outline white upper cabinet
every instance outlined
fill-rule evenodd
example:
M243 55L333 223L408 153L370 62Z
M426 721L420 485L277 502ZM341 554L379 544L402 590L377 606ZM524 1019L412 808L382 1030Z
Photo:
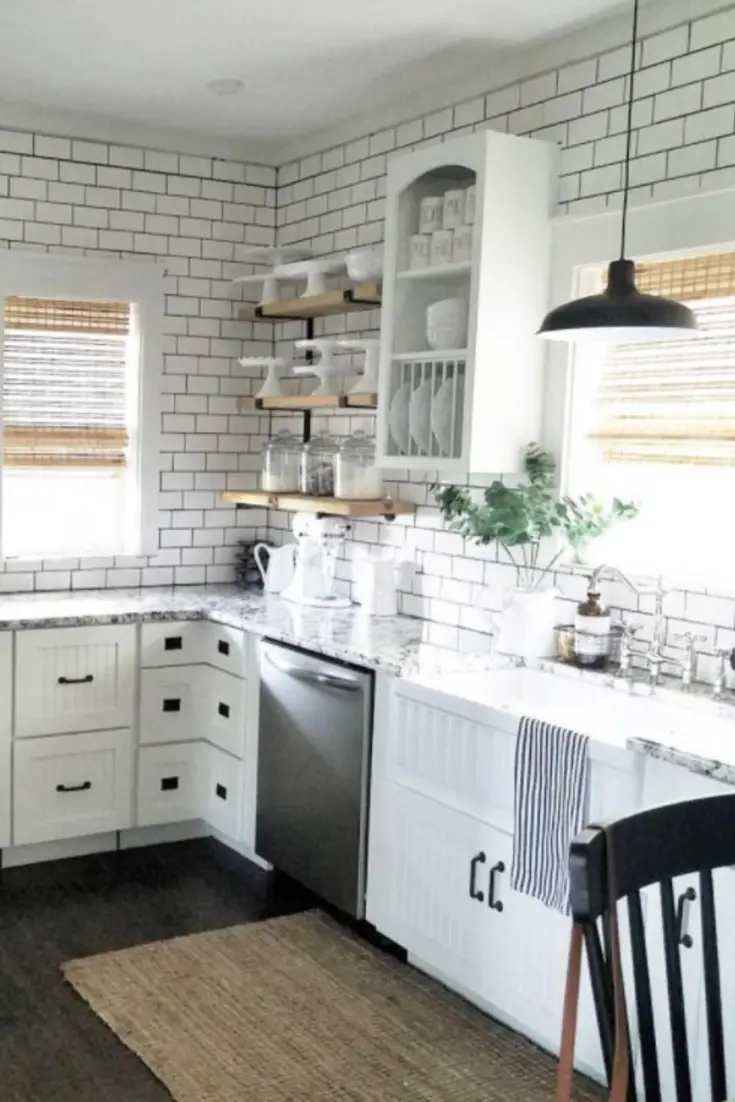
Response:
M543 343L534 335L547 309L551 218L555 201L556 147L550 143L485 131L393 158L388 170L385 261L381 340L381 364L377 427L379 461L385 469L426 469L449 475L468 473L512 473L520 470L523 448L539 434L544 355ZM447 300L460 302L436 308L427 324L428 307Z

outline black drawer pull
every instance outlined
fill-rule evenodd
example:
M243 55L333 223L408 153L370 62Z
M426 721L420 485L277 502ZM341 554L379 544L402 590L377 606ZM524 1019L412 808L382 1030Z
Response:
M79 678L68 678L64 676L60 676L57 680L59 685L87 684L92 683L95 675L89 674Z
M58 784L56 787L56 791L60 793L67 793L90 790L92 786L92 781L86 781L76 785L70 785Z
M181 650L183 646L183 640L181 636L172 636L170 637L165 637L164 642L164 650L168 651Z
M228 719L230 716L230 706L224 703L219 702L218 707L218 714L223 717Z
M476 890L476 885L477 863L485 863L486 859L485 853L481 851L470 861L469 894L472 899L483 902L484 898L484 893L480 890Z
M496 886L496 875L505 872L506 867L503 861L501 861L491 868L489 876L488 905L491 909L501 912L505 909L502 901L495 898Z
M227 642L219 639L217 647L219 653L223 655L228 656L230 652L230 644Z
M162 777L160 786L162 791L171 791L179 789L179 776L174 776L172 777Z
M215 789L217 797L223 800L227 800L227 789L225 785L217 784Z
M162 707L163 712L181 712L181 702L180 698L163 698Z

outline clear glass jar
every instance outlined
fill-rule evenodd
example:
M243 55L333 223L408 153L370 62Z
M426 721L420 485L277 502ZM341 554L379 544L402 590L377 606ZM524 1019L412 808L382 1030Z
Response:
M339 450L336 466L335 493L338 498L353 499L378 500L384 496L384 487L382 474L376 463L376 454L375 441L359 430L344 442Z
M302 493L322 497L334 495L335 472L336 459L339 448L337 441L326 433L315 437L301 448L300 488Z
M261 489L267 492L298 492L300 482L300 471L301 441L288 431L283 431L274 437L266 441L262 449L263 464L262 468Z

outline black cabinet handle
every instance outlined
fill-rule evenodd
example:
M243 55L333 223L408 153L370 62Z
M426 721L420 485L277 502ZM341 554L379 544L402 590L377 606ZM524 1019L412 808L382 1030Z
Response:
M92 788L92 781L86 781L76 785L71 785L57 784L56 791L60 793L68 793L80 791L86 791Z
M181 702L180 698L164 698L162 702L162 708L163 712L181 712Z
M162 777L160 783L161 791L169 791L178 790L179 786L179 780L178 776L173 776L171 777Z
M59 685L87 684L92 683L95 675L89 674L79 678L68 678L64 676L60 676L57 680Z
M215 788L215 792L217 797L223 800L227 800L227 790L226 786L218 783Z
M230 718L230 706L222 702L218 702L218 713L221 717L226 718Z
M685 948L692 948L693 944L693 939L689 933L682 933L683 929L686 912L686 904L695 902L697 898L696 890L692 887L690 887L680 895L677 902L676 923L676 933L678 944Z
M483 903L484 897L484 893L480 890L476 890L476 883L477 865L486 862L486 854L482 851L470 860L469 894L471 898Z
M230 645L227 641L219 640L217 645L218 653L219 653L225 656L228 656L230 652Z
M183 641L181 636L173 636L171 637L165 637L164 642L164 650L169 651L178 650L182 650Z
M488 901L488 907L502 913L504 907L503 902L495 899L496 883L496 875L504 873L506 868L505 863L501 861L491 868L489 876Z

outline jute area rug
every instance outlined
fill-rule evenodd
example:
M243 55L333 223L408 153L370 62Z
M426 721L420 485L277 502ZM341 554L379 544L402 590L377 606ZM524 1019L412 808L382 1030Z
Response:
M64 964L64 977L125 1045L129 1046L179 1102L425 1102L552 1102L555 1061L525 1040L481 1014L437 984L366 944L319 912L312 912L170 940ZM598 1102L603 1096L596 1086L580 1079L575 1096L577 1102Z

